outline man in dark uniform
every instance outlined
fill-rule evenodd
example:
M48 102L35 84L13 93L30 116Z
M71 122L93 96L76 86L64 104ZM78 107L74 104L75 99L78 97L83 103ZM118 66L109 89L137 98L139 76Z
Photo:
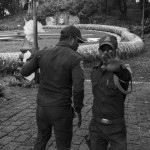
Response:
M93 150L107 150L109 144L111 150L127 150L126 128L125 124L124 115L124 103L126 96L116 85L114 81L114 76L117 76L119 80L120 84L125 91L128 89L129 82L131 78L131 75L129 70L122 64L121 65L121 61L116 55L116 50L118 45L117 40L115 36L108 35L103 37L102 37L99 42L99 47L100 61L99 65L94 67L91 74L92 86L92 91L94 96L92 112L93 114L91 122L89 127L90 133L90 149Z
M47 143L51 136L52 130L52 126L54 127L54 131L56 139L57 149L60 150L70 150L72 137L72 132L73 124L72 126L73 116L75 112L78 122L77 120L79 128L81 124L81 110L83 106L84 91L84 87L83 83L84 81L84 77L83 70L81 65L82 61L81 56L75 51L78 49L79 43L83 43L84 41L82 37L79 29L74 26L67 26L61 30L61 34L59 43L55 47L51 48L45 48L31 56L31 57L26 63L23 67L21 72L23 76L28 76L39 68L40 68L40 85L38 90L37 101L37 107L36 116L38 129L38 133L35 145L33 150L45 150ZM74 110L71 106L72 102L71 98L73 93L73 102Z

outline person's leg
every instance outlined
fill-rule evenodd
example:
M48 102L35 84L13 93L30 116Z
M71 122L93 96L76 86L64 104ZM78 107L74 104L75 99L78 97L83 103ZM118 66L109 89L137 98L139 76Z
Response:
M51 136L52 129L52 125L51 125L48 117L47 110L46 111L45 107L37 106L36 117L38 129L38 132L36 142L34 146L34 150L45 150L47 143Z
M121 124L117 125L112 125L111 129L112 133L111 131L108 136L109 137L110 149L113 150L127 150L127 143L126 132L126 128L125 124Z
M58 117L56 117L53 121L55 137L56 137L57 150L70 150L71 146L72 135L73 121L73 112L71 107L66 107L68 108L59 108L58 112L57 110Z
M101 129L100 125L101 126L95 119L92 119L90 123L89 129L90 133L90 150L107 150L108 143L106 139L104 134L102 133Z

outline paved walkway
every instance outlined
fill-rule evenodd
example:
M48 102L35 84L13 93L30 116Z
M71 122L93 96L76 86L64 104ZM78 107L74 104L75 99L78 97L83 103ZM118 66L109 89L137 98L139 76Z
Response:
M36 98L36 89L28 89L16 87L12 87L7 89L7 99L3 101L0 99L0 150L33 150L33 147L37 132L37 128L35 118L36 102L35 104ZM150 91L150 85L144 84L134 85L134 92L128 96L125 104L126 108L126 119L128 135L128 150L150 150ZM83 137L87 134L89 122L91 118L91 111L92 101L91 86L89 82L86 82L85 85L86 89L85 90L85 105L82 112L83 116L83 120L81 128L78 130L74 124L74 135L72 143L72 150L88 150L88 148ZM56 150L55 139L53 135L48 144L47 150Z

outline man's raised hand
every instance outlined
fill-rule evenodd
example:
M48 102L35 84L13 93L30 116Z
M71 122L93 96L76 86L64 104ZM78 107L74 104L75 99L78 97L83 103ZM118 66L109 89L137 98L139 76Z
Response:
M106 50L102 56L102 58L103 64L101 68L108 71L113 71L111 72L116 71L120 68L121 62L120 58L116 56L116 54L110 50L109 52L106 52Z

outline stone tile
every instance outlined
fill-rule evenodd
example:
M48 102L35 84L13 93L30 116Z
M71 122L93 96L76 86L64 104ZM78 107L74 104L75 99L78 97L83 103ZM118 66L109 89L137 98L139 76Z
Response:
M84 139L83 137L79 136L75 136L77 135L73 136L72 143L76 145L80 145Z
M0 144L4 145L8 144L15 139L13 138L15 137L8 136L6 136L0 139Z
M88 128L87 130L83 129L79 129L76 131L76 135L78 136L85 137L83 136L87 135L88 131Z
M9 90L13 96L11 101L5 101L1 103L0 110L0 150L33 150L33 146L36 139L37 131L37 127L35 118L36 106L36 89L16 88L9 88ZM125 115L127 127L128 146L128 150L149 150L150 140L150 109L149 111L150 106L148 102L150 97L145 97L144 102L141 97L139 93L138 97L134 94L129 95L125 102ZM85 82L85 104L87 104L83 107L82 114L82 124L80 128L77 128L75 120L74 122L73 131L72 150L89 150L84 140L84 136L88 131L89 123L91 119L92 115L91 108L93 100L92 99L93 97L91 93L91 88L90 84ZM48 143L47 150L56 150L56 144L54 134ZM145 91L145 93L149 91Z
M23 142L29 139L30 137L27 135L21 135L15 139L15 142Z
M9 133L13 131L18 127L16 126L8 126L4 127L2 131L5 132Z
M19 128L19 130L28 130L30 127L30 125L26 123L26 124L21 125Z
M88 144L82 143L79 148L79 150L89 150L89 147L86 145Z
M15 142L11 142L5 146L4 149L9 150L16 150L18 148L20 144Z
M0 139L5 136L7 136L7 134L9 133L5 132L0 131Z

